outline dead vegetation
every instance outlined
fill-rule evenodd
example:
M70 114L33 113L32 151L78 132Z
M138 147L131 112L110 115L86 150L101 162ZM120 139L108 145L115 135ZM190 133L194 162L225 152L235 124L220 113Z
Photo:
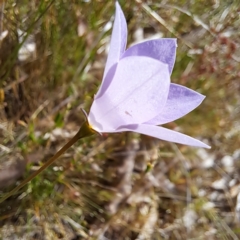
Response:
M135 239L239 239L240 199L239 188L240 130L239 115L240 111L239 104L240 77L239 6L238 1L181 1L169 0L161 2L131 0L133 1L120 1L127 19L129 31L129 42L140 41L148 37L178 37L178 53L172 81L185 85L202 93L208 97L199 108L182 119L168 125L168 127L205 140L212 146L211 150L198 149L162 142L149 137L126 133L93 137L80 141L52 166L36 178L17 194L0 205L0 239ZM95 92L100 83L105 61L110 32L106 27L114 12L113 2L97 1L66 2L62 0L48 1L11 1L0 1L0 190L1 195L11 189L25 177L37 169L65 143L78 129L83 120L80 108L88 110Z

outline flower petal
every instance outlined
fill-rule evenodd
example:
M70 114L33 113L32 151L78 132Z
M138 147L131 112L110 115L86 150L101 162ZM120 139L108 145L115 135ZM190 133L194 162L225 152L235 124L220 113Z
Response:
M152 58L146 57L134 56L121 59L117 65L117 68L113 79L110 85L104 94L100 97L94 100L94 101L89 114L89 121L93 128L98 131L103 132L108 130L115 129L122 125L143 123L157 116L166 103L170 84L170 78L168 69L168 65Z
M190 112L198 106L199 106L205 97L205 96L197 92L183 86L176 84L172 84L171 82L170 86L168 98L166 104L159 115L147 122L148 124L157 125L168 123L180 118Z
M162 127L145 124L139 124L141 125L136 125L124 126L123 128L119 128L116 132L128 131L132 131L143 134L151 136L157 138L167 141L183 144L198 147L211 148L208 145L198 140L191 137L175 131L165 128Z
M131 48L127 49L123 56L123 57L134 56L147 56L158 60L164 63L168 64L169 69L169 73L171 74L175 61L176 55L176 51L177 43L175 38L169 39L165 38L165 39L152 40L140 43L130 47Z
M111 38L109 54L108 55L107 61L104 72L103 80L98 92L95 97L100 97L107 88L111 82L112 78L108 77L108 79L106 76L111 67L119 61L126 48L127 38L127 26L125 18L120 6L118 2L116 0L116 10L114 24Z

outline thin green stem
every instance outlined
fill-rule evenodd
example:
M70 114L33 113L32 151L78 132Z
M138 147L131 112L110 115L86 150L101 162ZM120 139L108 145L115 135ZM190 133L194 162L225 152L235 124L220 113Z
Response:
M90 128L87 122L85 122L75 136L67 142L64 146L39 169L24 180L16 187L0 199L0 203L4 202L6 199L18 192L18 191L35 177L43 171L48 167L58 158L68 149L75 143L80 139L94 134L96 132Z

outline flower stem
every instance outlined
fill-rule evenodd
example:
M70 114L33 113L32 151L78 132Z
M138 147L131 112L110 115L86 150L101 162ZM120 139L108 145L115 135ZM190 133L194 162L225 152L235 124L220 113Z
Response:
M0 203L4 202L5 200L14 194L24 186L48 167L58 158L68 149L75 143L80 139L94 134L95 133L97 133L92 129L90 128L87 122L84 122L80 129L73 138L68 141L64 146L39 169L24 180L16 187L0 199Z

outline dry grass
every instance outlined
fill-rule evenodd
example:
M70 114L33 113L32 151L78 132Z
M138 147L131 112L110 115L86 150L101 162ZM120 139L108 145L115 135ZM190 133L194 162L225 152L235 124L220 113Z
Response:
M36 178L17 194L0 205L0 239L172 239L236 239L240 238L239 219L240 200L239 187L240 130L239 119L240 62L239 10L238 1L183 1L167 0L162 2L134 0L130 1L120 1L127 19L129 31L129 43L158 34L158 36L178 38L178 53L172 80L205 94L207 98L198 109L167 127L204 139L212 146L211 150L204 150L163 142L152 138L131 133L111 134L100 137L91 137L78 143L51 167ZM100 83L106 57L106 48L109 41L110 31L105 31L104 27L114 13L114 6L113 2L97 1L66 2L62 0L48 1L20 1L10 0L0 2L0 188L2 194L15 186L22 179L41 166L47 158L53 155L78 129L83 120L80 108L88 109Z

